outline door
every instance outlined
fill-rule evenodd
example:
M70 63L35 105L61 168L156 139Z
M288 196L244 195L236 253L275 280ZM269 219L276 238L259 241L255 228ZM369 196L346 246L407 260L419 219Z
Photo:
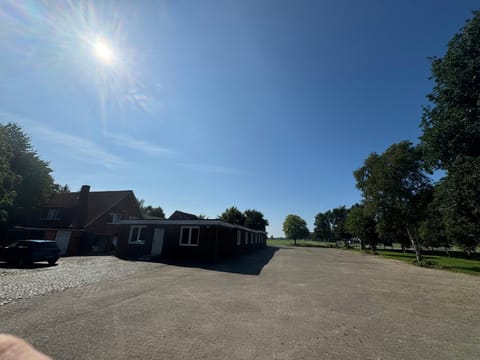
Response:
M152 244L151 251L151 256L154 257L160 257L162 253L163 243L164 239L164 235L165 229L163 228L155 228L154 231Z
M60 250L60 255L62 256L66 254L68 247L71 235L71 231L60 231L60 230L56 232L55 240Z

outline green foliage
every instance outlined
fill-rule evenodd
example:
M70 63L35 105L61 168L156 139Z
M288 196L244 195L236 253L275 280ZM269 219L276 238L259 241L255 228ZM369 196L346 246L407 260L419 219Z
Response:
M447 51L443 58L433 58L431 69L433 79L435 83L432 93L428 96L431 106L425 108L422 121L423 134L421 137L426 157L431 165L445 169L449 169L453 162L460 157L480 157L480 128L479 124L480 112L480 12L476 11L472 19L449 41Z
M310 233L308 229L306 221L297 215L290 214L286 218L283 224L283 231L286 237L294 240L295 244L297 239L307 239Z
M447 236L468 254L474 253L480 242L480 157L465 157L459 159L452 163L448 174L439 184L436 193L438 200L438 207L444 221Z
M145 215L157 217L163 219L165 218L165 214L163 210L160 206L156 207L153 207L149 205L141 208L143 214Z
M370 245L373 251L376 252L377 245L378 241L378 236L376 230L376 223L373 216L366 212L363 205L354 205L349 211L346 218L345 223L345 227L349 233L357 237L361 240L361 249L363 250L366 244Z
M226 209L219 217L219 219L228 223L244 226L246 220L245 216L237 207L233 206L231 207Z
M357 188L362 191L364 198L365 211L379 222L384 232L400 229L406 232L416 252L417 258L421 262L421 239L418 233L419 224L425 217L426 207L431 199L432 189L429 179L422 170L422 152L409 141L404 141L389 147L381 156L373 152L365 161L364 166L354 172L357 183Z
M259 210L249 209L244 211L245 222L245 226L252 229L257 230L264 231L266 230L266 226L270 225L269 224L268 220L265 219L263 213L262 214Z
M451 247L451 243L447 235L444 221L441 213L439 209L438 186L437 184L434 194L435 194L434 199L428 206L425 220L421 224L419 230L419 234L422 239L423 245L428 248L442 247L447 250Z
M345 221L348 211L345 206L341 206L327 211L328 212L317 214L315 218L314 229L313 233L315 239L319 240L336 241L346 240L349 236L344 225Z
M476 11L463 28L449 41L447 51L443 58L434 58L431 66L432 78L435 82L432 93L428 97L431 106L425 108L422 121L423 133L421 138L424 151L429 166L444 169L447 175L441 182L437 192L439 209L444 220L447 237L456 243L468 253L474 252L480 241L480 122L480 11Z
M8 211L13 205L14 200L16 196L15 186L19 179L10 168L10 161L12 154L7 138L7 134L3 126L0 126L0 223L6 222L8 218Z
M319 241L321 240L328 241L332 241L333 239L333 232L332 232L330 220L328 218L325 213L318 213L315 217L313 236L315 240Z
M9 221L13 221L13 212L15 208L21 208L28 209L43 206L54 192L55 187L48 163L40 159L30 144L30 140L18 125L10 123L6 125L0 125L0 147L2 155L0 155L0 166L2 170L0 177L0 209L2 220L6 222L8 214Z

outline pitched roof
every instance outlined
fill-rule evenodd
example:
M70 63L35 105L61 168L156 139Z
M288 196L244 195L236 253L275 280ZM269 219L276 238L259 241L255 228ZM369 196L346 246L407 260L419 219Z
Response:
M123 191L96 191L88 193L88 207L87 224L99 217L120 201L131 194L135 198L132 190L125 190ZM53 196L48 203L47 207L52 208L77 208L78 206L80 192L71 192L69 193L60 193Z
M174 213L172 213L168 219L171 220L198 220L198 217L195 215L176 210Z

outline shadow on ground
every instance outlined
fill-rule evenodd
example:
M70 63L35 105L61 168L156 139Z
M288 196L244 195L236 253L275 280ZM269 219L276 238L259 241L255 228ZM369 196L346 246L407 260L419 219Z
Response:
M34 263L22 265L4 262L0 262L0 268L7 269L37 269L41 268L54 267L58 265L59 264L50 265L46 263Z
M194 261L183 261L159 260L158 262L170 265L184 267L199 268L207 270L232 273L246 275L259 275L263 269L270 261L273 257L276 251L280 249L284 249L288 250L288 248L273 246L267 246L267 247L250 252L231 259L218 262Z

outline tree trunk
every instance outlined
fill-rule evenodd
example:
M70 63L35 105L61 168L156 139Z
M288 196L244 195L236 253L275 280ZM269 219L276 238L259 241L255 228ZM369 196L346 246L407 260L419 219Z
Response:
M294 240L294 245L297 246L296 239L295 237Z
M417 234L416 229L411 229L407 227L407 233L414 249L416 257L416 261L419 263L423 260L422 254L422 250L421 243Z

